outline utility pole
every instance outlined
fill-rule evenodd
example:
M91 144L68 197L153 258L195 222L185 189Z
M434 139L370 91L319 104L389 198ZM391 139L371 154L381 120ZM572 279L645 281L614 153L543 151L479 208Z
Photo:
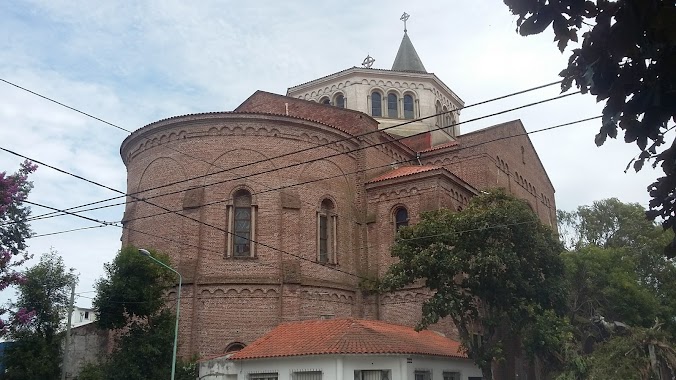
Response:
M70 342L70 337L72 317L73 310L74 306L75 290L76 283L73 279L71 287L71 294L69 307L68 312L65 342L63 353L61 380L66 380L66 375L68 360L68 350Z

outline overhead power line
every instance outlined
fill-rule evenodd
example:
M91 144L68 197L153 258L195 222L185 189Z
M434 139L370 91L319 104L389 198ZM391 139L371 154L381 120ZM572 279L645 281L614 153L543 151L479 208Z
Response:
M385 128L371 131L330 142L303 149L299 151L287 153L279 156L243 165L238 167L226 169L219 172L209 173L207 176L213 175L251 165L295 154L333 144L339 142L358 138L369 134L381 132L389 129L394 128L441 115L484 104L533 91L561 83L560 79L559 81L548 83L483 101L456 109L435 114L430 116L414 119ZM72 110L119 129L131 133L131 131L75 108L64 104L46 96L13 83L4 79L0 78L0 80L10 85ZM177 150L171 147L166 147L169 149L192 158L199 160L213 166L214 164ZM94 202L87 204L69 208L69 210L90 206L98 203ZM179 183L201 178L205 176L199 176L189 179L184 180L177 182ZM99 203L121 198L119 196L98 202ZM169 183L156 188L170 186L178 183ZM459 125L467 122L467 121L454 124ZM143 190L148 191L155 190L155 188ZM135 195L137 193L131 193L127 196ZM573 95L574 93L563 96ZM393 141L398 141L398 138Z
M144 202L162 209L165 209L148 201L150 199L181 193L184 189L174 191L149 197L140 198L135 195L171 186L241 168L259 163L270 161L282 157L315 148L319 146L310 147L298 151L280 155L269 159L261 160L228 169L173 182L168 184L153 187L139 191L127 193L112 188L104 185L102 187L122 195L68 208L68 210L72 210L123 198L127 196L135 200ZM228 182L237 181L248 178L298 166L370 148L383 145L404 139L428 133L430 131L424 131L409 136L394 138L390 140L374 144L368 144L345 152L341 152L309 160L298 162L284 166L225 180L205 184L197 187L207 187ZM573 93L565 94L497 112L454 124L453 126L480 120L494 116L537 105L574 95L579 93L579 91ZM0 146L0 150L28 159L29 158ZM97 185L94 181L83 179L85 181ZM65 174L69 174L60 169L54 169ZM53 168L50 164L41 163L45 166ZM37 160L31 160L39 164L42 162ZM72 175L77 178L83 178L76 175Z
M59 209L49 206L39 204L25 200L24 202L49 209L94 222L106 226L110 225L117 226L116 222L108 222L85 216L63 209ZM503 139L526 135L555 129L599 118L600 116L591 117L583 119L537 130L511 136L506 136L494 139L495 141ZM179 213L176 211L165 209L165 211L184 217L199 224L230 234L237 237L240 236L221 228L198 220ZM288 254L292 256L315 263L313 261L277 248L246 237L241 237L253 243L261 245L279 252ZM71 173L61 169L57 169L61 172L69 174ZM32 160L30 157L20 156L27 159ZM78 176L76 178L82 178L84 177ZM4 148L0 147L0 149L6 150ZM481 142L485 144L489 142ZM93 180L92 183L96 183ZM127 228L119 226L117 227ZM198 245L197 248L201 248Z
M461 147L464 149L468 149L498 141L547 131L596 119L601 118L601 116L595 116L540 129L529 132L514 135L498 137L493 139ZM300 186L311 183L359 173L366 171L391 166L387 164L378 167L374 167L346 173L334 176L320 178L303 182L287 185L258 192L251 193L256 195L272 191L277 191L292 187ZM127 204L125 201L111 205L107 205L81 210L73 211L77 213L90 211ZM53 212L31 218L30 220L37 220L51 217L60 216L57 212ZM230 198L220 200L207 203L201 206L208 206L227 202L233 200ZM170 212L164 212L160 213L145 216L127 220L132 221L166 214ZM402 163L413 162L414 158L410 160L398 161L396 163ZM79 206L67 210L83 207ZM183 210L175 210L172 212L178 212ZM164 196L159 194L157 197ZM149 199L155 198L151 196Z

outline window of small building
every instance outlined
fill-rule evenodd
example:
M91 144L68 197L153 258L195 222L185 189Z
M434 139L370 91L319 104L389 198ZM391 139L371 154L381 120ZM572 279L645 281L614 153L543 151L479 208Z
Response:
M330 199L324 199L321 204L320 210L317 215L317 239L318 253L317 260L321 263L335 263L336 242L337 228L337 216L335 213L335 207L333 203Z
M391 93L387 95L388 111L388 117L393 118L397 118L398 116L398 99L396 94L392 93Z
M278 380L278 374L279 373L276 372L272 373L252 373L248 375L249 380Z
M443 380L460 380L460 374L459 372L443 371L442 374Z
M382 116L382 97L380 93L378 92L372 92L371 97L371 115L374 116L378 117Z
M395 230L399 232L399 229L403 227L408 226L409 218L407 209L404 207L400 207L396 209L395 214Z
M390 370L354 370L354 380L391 380L390 374Z
M414 380L430 380L432 379L432 375L431 371L427 370L415 370L414 373Z
M327 97L323 97L325 98L320 99L320 103L322 104L329 105L331 104L330 99Z
M292 380L322 380L322 371L296 371L298 372L293 372L291 376Z
M335 98L334 105L337 107L341 108L345 108L345 99L343 95L342 94L338 94Z
M408 94L404 96L404 105L403 103L404 111L404 118L407 119L412 119L415 117L414 114L414 100L412 96Z

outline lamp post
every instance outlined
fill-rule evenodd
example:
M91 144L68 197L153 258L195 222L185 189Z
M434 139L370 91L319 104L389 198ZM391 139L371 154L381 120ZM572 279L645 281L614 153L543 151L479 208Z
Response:
M175 380L175 373L177 350L177 346L179 322L180 302L182 281L182 277L180 273L171 267L158 260L151 256L150 252L145 249L138 249L139 253L146 256L160 265L168 269L178 275L179 281L177 296L177 303L176 316L175 329L173 350L172 363L171 380Z

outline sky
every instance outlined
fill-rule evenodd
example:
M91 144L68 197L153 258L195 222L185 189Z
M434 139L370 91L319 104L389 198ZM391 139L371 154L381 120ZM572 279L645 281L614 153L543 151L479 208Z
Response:
M368 55L375 58L374 68L390 69L403 35L402 12L409 12L408 33L427 70L434 73L465 101L466 105L558 80L558 73L565 67L569 52L559 53L550 28L538 36L522 37L515 32L516 19L500 0L367 1L191 1L152 0L133 2L62 0L36 1L0 1L0 78L131 131L162 118L191 113L232 110L257 89L284 94L289 87L357 65ZM0 81L0 146L121 191L126 191L126 171L118 153L120 145L128 133ZM660 174L649 167L638 173L624 172L629 161L639 153L636 146L612 139L599 149L593 142L601 122L597 120L529 135L556 189L557 208L567 210L610 197L647 206L649 198L645 188ZM111 226L30 238L29 251L37 257L53 248L61 254L67 267L79 272L76 305L89 307L96 280L104 275L103 263L110 262L120 247L121 229ZM460 126L463 133L520 118L528 132L601 114L602 106L591 95L578 95ZM35 185L28 200L61 209L116 196L117 194L42 166L30 178ZM552 87L462 111L461 121L558 95L561 89ZM38 235L94 226L93 222L69 215L33 221L32 230ZM122 219L122 205L87 213L89 217L112 222ZM14 172L23 159L0 151L0 171ZM33 216L51 211L33 205ZM0 294L0 301L12 297L11 288Z

